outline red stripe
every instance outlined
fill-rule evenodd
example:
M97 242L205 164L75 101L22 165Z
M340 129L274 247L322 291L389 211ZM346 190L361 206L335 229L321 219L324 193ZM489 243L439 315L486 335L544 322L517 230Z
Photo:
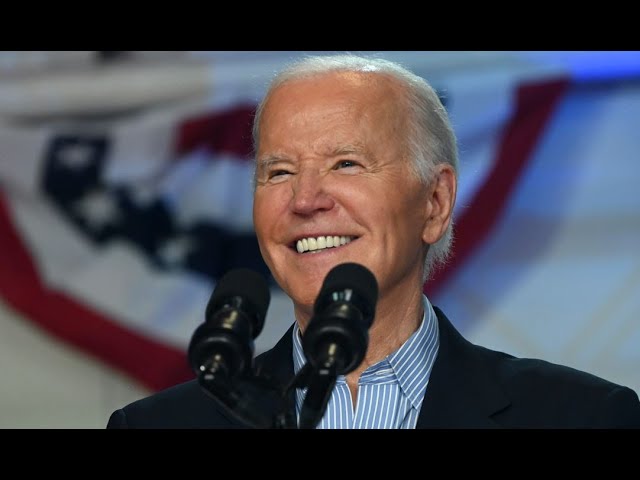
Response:
M175 151L178 155L184 155L197 149L203 149L217 154L228 153L238 157L247 159L251 158L253 149L252 140L252 123L256 105L242 105L220 112L210 113L184 121L178 128L178 133L176 142Z
M145 386L154 390L162 389L193 377L186 358L186 352L172 348L123 327L104 316L86 307L64 294L48 288L41 281L35 265L12 224L6 200L0 192L0 284L0 294L10 305L29 319L56 337L125 372Z
M463 210L454 227L455 239L451 260L434 274L432 279L425 284L424 292L431 296L435 295L455 272L479 247L496 224L504 211L509 199L546 127L551 116L569 85L569 79L562 78L541 83L521 85L517 90L515 111L504 132L493 168L483 184L477 191L470 203L470 207Z

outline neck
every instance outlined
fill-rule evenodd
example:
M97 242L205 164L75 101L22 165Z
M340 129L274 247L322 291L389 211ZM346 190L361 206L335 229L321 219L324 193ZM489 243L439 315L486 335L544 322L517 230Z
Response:
M356 369L347 375L347 382L351 385L357 386L358 380L363 371L382 360L402 346L406 341L419 327L424 314L422 290L417 290L395 294L391 293L378 301L376 311L376 316L369 332L369 345L364 360Z

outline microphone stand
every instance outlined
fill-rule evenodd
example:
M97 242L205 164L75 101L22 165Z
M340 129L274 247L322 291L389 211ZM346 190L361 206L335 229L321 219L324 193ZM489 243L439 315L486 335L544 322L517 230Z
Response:
M310 362L306 363L294 380L296 388L307 387L306 395L300 413L299 429L311 429L316 427L324 415L326 409L337 379L338 373L344 371L344 358L342 350L337 344L332 344L328 354L323 357L315 366Z
M287 391L268 378L251 372L250 374L231 380L223 373L219 374L205 371L198 374L198 382L201 387L225 412L229 416L250 428L259 429L272 429L297 428L295 420L291 415L292 407Z
M306 363L287 385L283 387L269 378L254 372L230 381L222 368L214 369L199 373L198 382L205 392L231 417L250 428L259 429L314 429L324 415L327 405L336 382L336 362L324 362L323 368L313 368L310 363ZM294 393L296 388L307 388L307 392L301 412L299 426L296 422ZM260 398L260 402L255 401Z

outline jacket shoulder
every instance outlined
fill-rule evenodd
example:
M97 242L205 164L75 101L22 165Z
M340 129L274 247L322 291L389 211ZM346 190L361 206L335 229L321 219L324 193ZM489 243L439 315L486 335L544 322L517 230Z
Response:
M630 388L615 383L590 373L566 366L539 359L529 358L520 358L479 347L490 361L497 366L497 371L505 392L511 399L512 404L510 409L505 410L503 417L517 417L522 413L522 419L531 426L610 428L631 427L640 429L640 401L636 392Z
M230 428L236 426L220 410L215 401L204 392L196 380L193 380L171 387L136 401L112 413L106 428L187 428Z

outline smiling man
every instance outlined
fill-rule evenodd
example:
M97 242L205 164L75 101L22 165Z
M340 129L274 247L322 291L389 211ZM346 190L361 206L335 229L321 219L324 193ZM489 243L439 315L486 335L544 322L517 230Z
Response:
M255 132L257 152L256 185L254 200L254 223L263 256L278 283L293 300L296 319L302 332L310 320L314 301L329 270L340 263L351 262L362 264L373 272L379 284L379 299L376 310L376 319L370 331L370 345L364 362L346 378L355 406L359 379L364 371L397 350L420 326L424 313L422 291L425 258L429 247L440 239L450 224L456 189L455 155L429 168L429 182L421 181L414 164L408 133L418 129L407 113L410 107L409 93L394 77L367 72L337 72L282 83L273 88L262 108ZM427 89L428 101L441 111L432 114L447 132L445 150L455 154L453 135L446 123L434 92Z
M400 66L387 61L347 55L331 57L311 57L290 66L275 78L257 112L253 131L256 154L254 224L262 255L279 285L293 301L296 322L274 348L255 359L259 371L286 384L305 365L301 339L313 313L313 306L327 273L340 263L355 262L367 267L378 281L379 293L366 356L359 366L345 376L339 376L318 428L538 427L640 427L640 403L634 391L589 374L539 360L517 358L468 343L421 291L425 280L436 265L448 257L457 184L457 147L448 116L431 85ZM240 426L217 409L193 381L144 399L113 413L109 427L223 427ZM297 389L293 415L299 416L306 391Z

